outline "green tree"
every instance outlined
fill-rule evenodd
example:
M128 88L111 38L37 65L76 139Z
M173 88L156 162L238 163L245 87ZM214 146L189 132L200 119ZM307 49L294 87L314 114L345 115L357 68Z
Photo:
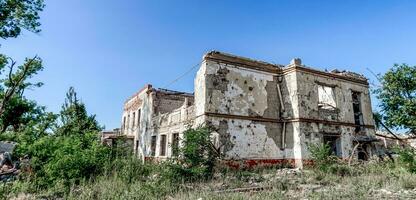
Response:
M93 115L88 115L85 106L78 98L74 88L71 87L66 96L65 102L59 115L57 124L53 134L47 134L39 138L31 145L27 149L27 153L31 159L31 167L34 173L33 181L36 186L44 189L52 186L58 183L62 183L67 190L73 184L78 184L81 180L88 179L103 172L104 167L109 160L111 154L109 148L101 144L99 138L99 132L101 128Z
M18 126L25 115L31 115L30 112L38 112L37 106L35 102L25 99L24 94L25 90L42 86L41 82L34 83L30 82L30 79L43 69L42 60L36 57L30 59L26 59L26 62L22 65L17 66L15 61L10 58L6 58L0 55L0 125L0 133L3 133L9 125L13 125L14 127ZM5 72L4 68L8 68L6 74Z
M39 18L39 14L43 9L45 5L43 0L0 0L0 38L6 39L11 37L15 38L21 34L22 28L32 32L36 33L40 32L39 26L40 26Z
M375 90L377 96L381 103L380 103L383 118L388 126L398 129L408 129L410 133L416 134L416 66L410 66L406 64L400 64L402 65L395 64L390 70L380 77L381 87Z
M66 95L66 99L59 116L60 118L60 123L58 128L57 128L55 133L58 135L81 134L84 134L90 132L97 132L102 130L102 129L96 120L94 115L88 115L86 109L85 104L81 102L78 98L74 88L70 86L70 88Z
M19 65L13 59L2 54L0 54L0 130L2 134L8 127L12 126L16 129L24 120L22 121L25 115L31 115L31 112L35 113L39 111L34 102L26 99L23 94L26 89L34 87L38 87L42 85L42 83L32 83L28 81L31 78L43 69L42 60L36 56L32 58L27 58L23 64ZM18 37L23 29L36 33L40 32L39 12L43 11L44 5L43 0L0 0L0 38L5 39Z

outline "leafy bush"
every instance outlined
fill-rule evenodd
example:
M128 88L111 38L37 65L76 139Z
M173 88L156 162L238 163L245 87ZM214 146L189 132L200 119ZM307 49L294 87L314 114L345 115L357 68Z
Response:
M331 166L334 165L337 161L337 157L333 154L329 145L327 144L309 144L308 148L311 154L311 158L312 158L314 162L314 166L316 167L320 170L326 172L328 172Z
M212 177L214 172L214 168L217 161L220 157L220 151L214 145L211 140L211 132L210 128L206 127L199 127L195 129L191 128L185 131L183 134L182 146L178 150L180 154L179 158L168 162L166 164L169 170L164 173L165 176L172 180L184 180L182 181L191 180L202 179L206 180Z
M34 159L32 163L33 165L38 167L40 170L35 171L38 179L42 180L41 185L48 184L54 184L58 181L62 181L64 186L68 187L72 184L78 184L83 179L88 179L102 172L103 167L109 158L109 149L98 142L96 132L83 135L78 135L66 137L53 137L49 142L51 143L35 143L36 151L39 152L41 148L45 149L52 148L50 154L46 156L46 162L40 162L35 165L35 163L37 156L33 156Z
M137 181L143 181L148 180L150 175L155 172L159 171L159 167L153 164L149 163L145 163L134 155L127 156L122 156L109 159L105 167L104 172L104 176L115 176L127 183L131 183Z
M102 173L107 162L110 160L111 152L108 147L101 145L99 138L99 130L101 129L94 117L88 115L84 104L77 99L75 91L72 87L67 94L67 98L62 110L59 115L60 119L52 134L44 133L37 135L35 133L44 126L39 125L39 128L34 129L30 129L25 133L18 136L20 143L17 150L19 155L27 155L30 159L30 164L25 170L25 175L37 189L47 189L52 187L67 190L59 192L67 192L72 184L79 184L81 181L90 179ZM52 115L44 119L46 124L55 124L56 116Z
M395 150L399 155L399 160L402 165L410 172L412 173L416 173L416 150L410 147L406 147L402 148L396 148L396 150Z

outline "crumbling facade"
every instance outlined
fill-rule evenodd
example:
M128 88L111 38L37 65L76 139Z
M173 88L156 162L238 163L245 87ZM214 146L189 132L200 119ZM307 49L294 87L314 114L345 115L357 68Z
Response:
M193 94L154 88L149 84L125 102L120 133L134 137L134 149L142 158L157 158L161 159L177 155L174 146L180 145L181 133L189 127L194 127L202 124L214 127L213 139L220 148L228 164L237 167L286 163L301 167L309 158L308 144L327 142L336 155L342 158L348 158L352 154L364 160L373 154L371 146L375 133L367 78L355 73L335 70L331 72L320 71L304 66L299 58L292 60L289 65L277 65L214 51L205 54L195 78L195 93ZM357 143L359 147L357 151L351 152Z

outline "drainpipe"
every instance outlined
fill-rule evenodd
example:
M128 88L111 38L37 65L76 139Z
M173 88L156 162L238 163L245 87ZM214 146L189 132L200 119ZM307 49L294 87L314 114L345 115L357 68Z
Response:
M281 84L283 80L283 78L282 76L278 76L277 79L278 83L277 85L278 95L280 103L280 107L281 107L279 115L280 119L285 116L285 114L284 116L285 111L282 94L281 88ZM286 137L286 122L283 118L283 125L281 135L281 150L284 150L286 145L285 143Z

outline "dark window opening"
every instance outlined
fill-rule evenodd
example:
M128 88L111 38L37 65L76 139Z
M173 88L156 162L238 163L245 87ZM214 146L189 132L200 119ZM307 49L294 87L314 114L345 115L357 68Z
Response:
M178 156L179 154L179 133L173 133L172 136L172 155L174 156Z
M152 136L151 139L151 156L155 156L156 148L156 140L157 142L156 138L157 140L156 136Z
M141 113L141 109L139 109L137 113L137 125L139 129L140 127L140 121Z
M134 112L133 111L132 122L133 120L132 125L133 129L135 127L135 123L136 113Z
M367 145L365 144L361 144L357 149L358 155L358 159L361 160L366 160L364 161L368 160Z
M352 98L353 108L354 118L354 122L356 126L355 131L356 133L360 131L361 131L362 120L361 103L361 93L357 92L352 92Z
M160 142L160 156L165 156L166 154L166 141L167 143L166 139L166 135L161 135Z
M337 156L341 156L340 147L340 140L339 136L324 136L323 138L324 144L327 144L330 148L332 153Z
M130 113L127 118L127 123L126 128L128 129L132 128L130 126Z
M123 126L123 131L122 131L123 133L126 128L126 118L124 115L123 119L123 123L122 128Z

